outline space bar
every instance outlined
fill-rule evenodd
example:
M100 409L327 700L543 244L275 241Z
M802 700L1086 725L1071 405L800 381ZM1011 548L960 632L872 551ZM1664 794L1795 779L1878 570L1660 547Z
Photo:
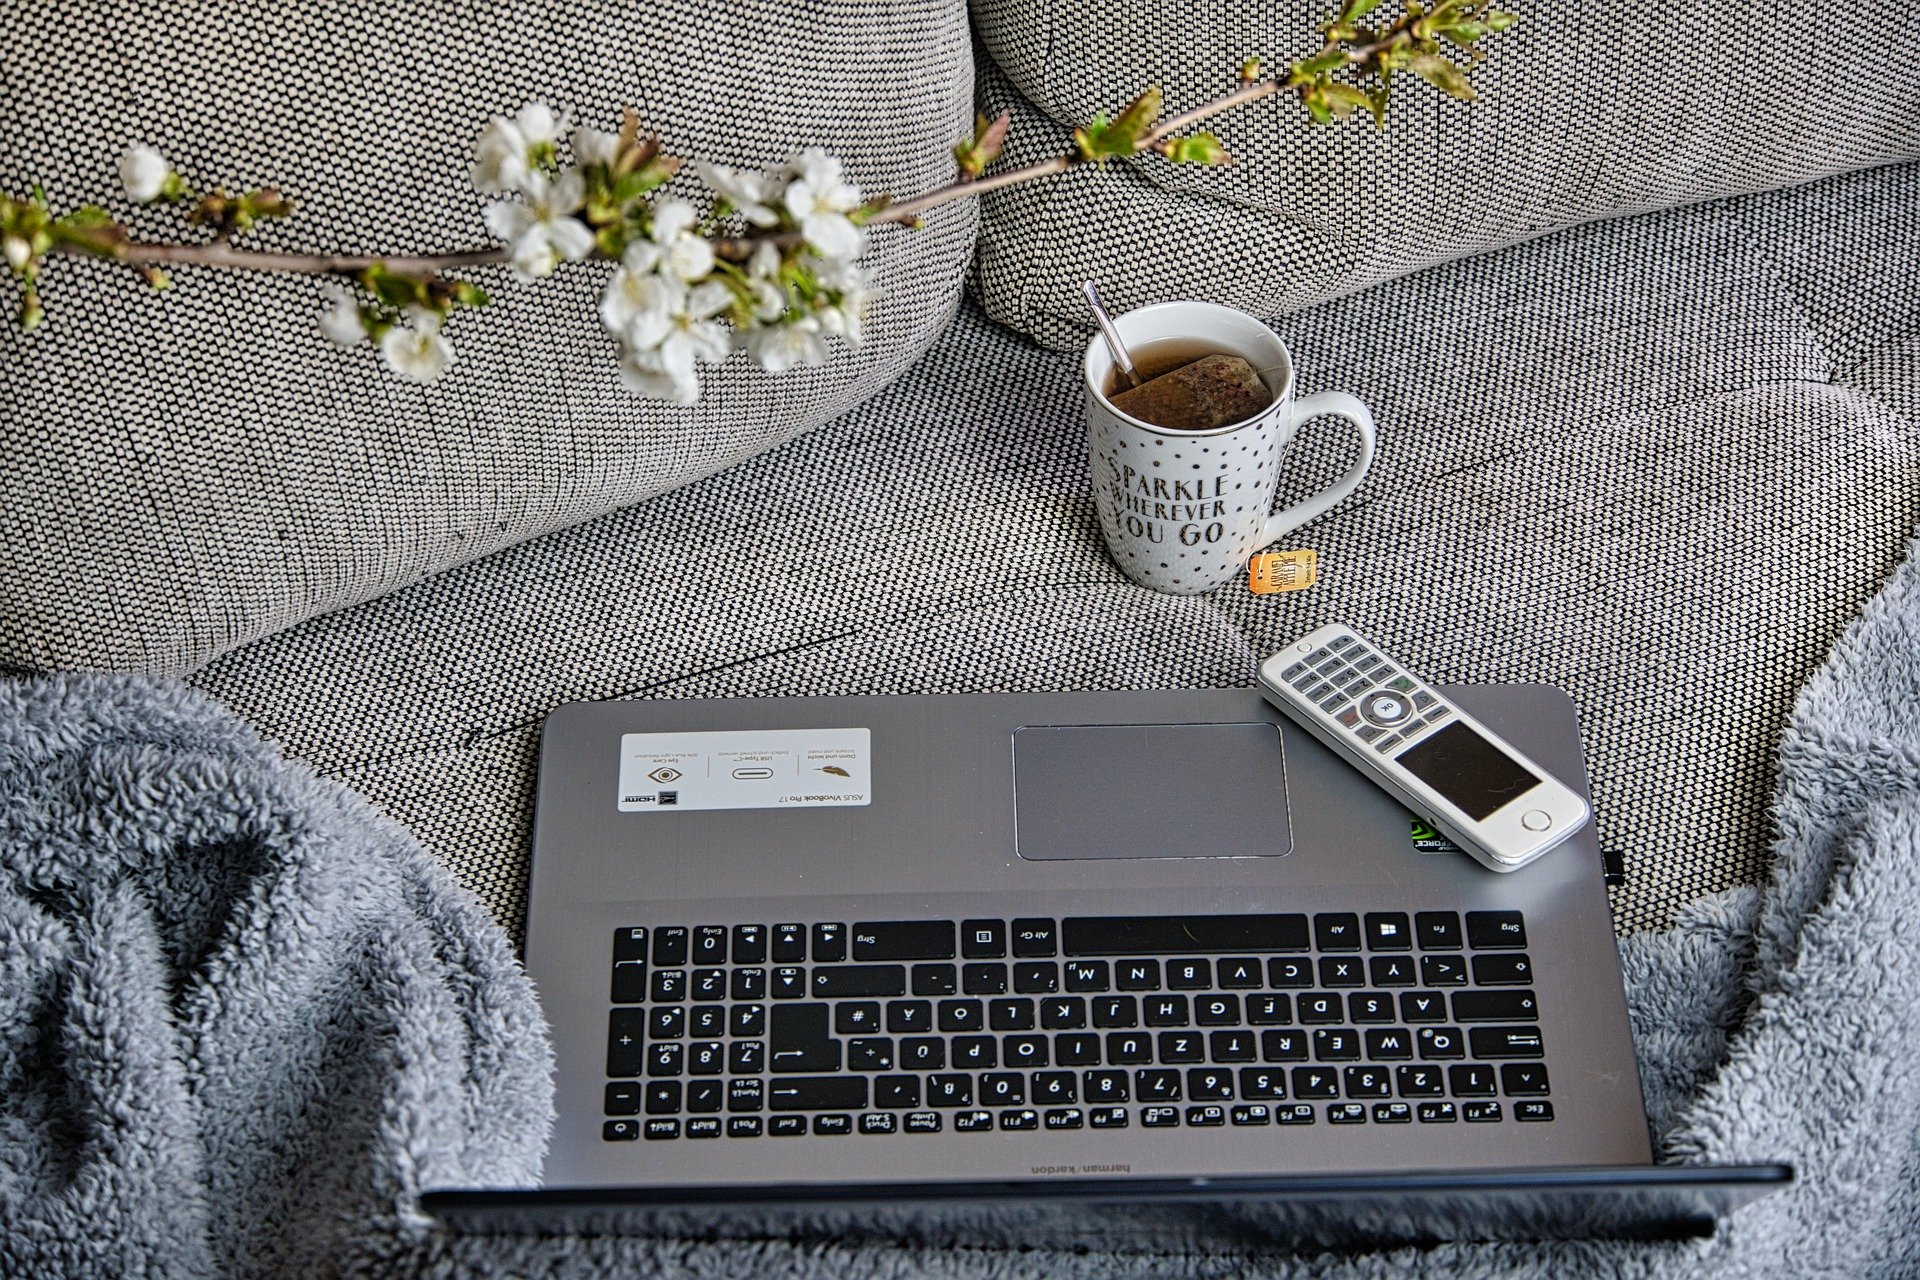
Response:
M1063 954L1070 956L1301 951L1308 949L1308 924L1304 914L1236 914L1224 915L1066 918L1062 930Z

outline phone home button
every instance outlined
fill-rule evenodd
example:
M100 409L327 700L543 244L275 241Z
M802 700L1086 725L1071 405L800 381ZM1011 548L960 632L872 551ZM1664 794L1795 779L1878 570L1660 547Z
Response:
M1538 809L1531 809L1521 815L1521 826L1530 831L1540 832L1548 830L1552 824L1552 816L1545 811Z

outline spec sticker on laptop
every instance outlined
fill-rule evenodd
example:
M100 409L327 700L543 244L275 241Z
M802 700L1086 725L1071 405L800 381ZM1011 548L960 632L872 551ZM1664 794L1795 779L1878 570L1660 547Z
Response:
M841 806L865 806L871 801L870 731L863 728L840 728L623 734L621 738L618 809L623 812Z

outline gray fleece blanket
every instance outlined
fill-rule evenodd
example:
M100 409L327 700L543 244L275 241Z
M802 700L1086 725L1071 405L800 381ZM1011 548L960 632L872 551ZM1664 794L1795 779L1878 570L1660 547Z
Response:
M1792 1161L1802 1182L1741 1211L1708 1243L1466 1246L1315 1258L1182 1244L1154 1253L1023 1251L869 1239L730 1242L446 1237L410 1206L423 1186L524 1182L537 1168L549 1119L548 1053L532 993L493 924L410 839L350 794L287 762L215 705L171 685L90 676L0 686L0 1273L8 1277L345 1275L1077 1278L1129 1276L1913 1276L1920 1273L1920 574L1912 554L1801 696L1781 751L1772 882L1698 901L1672 930L1622 944L1652 1122L1663 1159L1690 1162Z

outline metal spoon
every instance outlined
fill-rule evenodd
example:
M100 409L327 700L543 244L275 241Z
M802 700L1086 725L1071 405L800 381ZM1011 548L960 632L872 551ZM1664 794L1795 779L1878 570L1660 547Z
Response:
M1125 382L1125 389L1139 386L1141 379L1114 323L1100 301L1095 282L1089 279L1084 286L1084 291L1096 321L1102 331L1111 354Z

